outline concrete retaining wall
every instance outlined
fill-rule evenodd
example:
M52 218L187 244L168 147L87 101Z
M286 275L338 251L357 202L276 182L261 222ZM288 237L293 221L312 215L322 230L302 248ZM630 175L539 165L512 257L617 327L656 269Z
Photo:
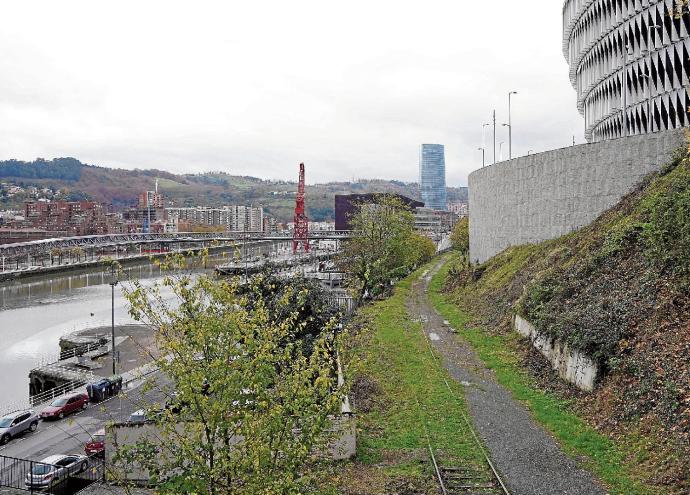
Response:
M599 375L599 367L597 363L579 351L571 350L568 345L559 342L538 332L533 325L519 315L515 315L514 322L514 329L523 336L530 339L534 347L542 353L558 373L561 378L586 391L593 391L597 379Z
M683 144L684 130L676 130L570 147L515 159L477 170L469 176L470 228L470 252L472 261L483 262L510 246L537 242L558 237L590 223L606 210L613 206L645 176L667 163L674 150Z

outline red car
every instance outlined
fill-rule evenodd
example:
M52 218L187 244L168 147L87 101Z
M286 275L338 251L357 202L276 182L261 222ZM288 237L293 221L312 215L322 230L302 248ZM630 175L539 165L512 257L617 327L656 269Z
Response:
M105 430L101 429L92 435L90 440L86 442L84 450L87 456L92 456L96 455L100 457L104 457L105 451Z
M61 397L56 399L40 413L40 417L43 419L62 419L67 415L81 409L86 409L90 400L87 394L79 393Z

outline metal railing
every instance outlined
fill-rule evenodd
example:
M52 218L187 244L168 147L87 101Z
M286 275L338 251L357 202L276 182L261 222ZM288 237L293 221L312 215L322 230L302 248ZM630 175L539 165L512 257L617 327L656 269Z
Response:
M37 493L44 493L49 492L55 495L72 495L77 493L95 482L101 482L105 480L105 460L96 456L88 457L68 470L63 467L27 459L23 459L0 455L0 487L12 489L20 492ZM55 473L50 484L44 487L27 484L30 474L40 472L48 472L53 470Z
M59 397L86 385L86 384L96 380L98 377L93 374L85 375L83 379L78 379L67 382L59 386L31 396L29 398L29 405L33 407L34 406L48 402L55 398Z

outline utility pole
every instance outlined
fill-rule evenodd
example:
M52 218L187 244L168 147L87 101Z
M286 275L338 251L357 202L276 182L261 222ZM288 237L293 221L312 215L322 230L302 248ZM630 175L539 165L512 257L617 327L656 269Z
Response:
M496 112L497 111L493 110L493 163L495 166L496 162Z
M116 276L115 269L115 265L111 263L111 274L112 278L109 284L111 287L111 341L112 373L114 377L116 374L116 366L115 343L115 330L114 317L115 287L118 283Z
M512 129L511 106L511 95L518 95L517 91L510 91L508 94L508 114L509 118L508 120L509 140L509 159L512 159Z

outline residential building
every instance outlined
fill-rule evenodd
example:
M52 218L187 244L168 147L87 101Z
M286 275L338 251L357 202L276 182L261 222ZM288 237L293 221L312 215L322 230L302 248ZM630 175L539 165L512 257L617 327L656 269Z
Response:
M447 206L447 210L455 214L460 218L469 217L469 206L467 202L449 202Z
M250 232L264 232L264 213L262 207L242 206L224 206L219 208L203 207L179 208L175 207L166 209L168 221L173 225L172 231L180 231L197 226L212 227L223 227L226 231L233 232L245 231ZM269 229L272 226L269 220ZM272 224L275 226L275 219Z

